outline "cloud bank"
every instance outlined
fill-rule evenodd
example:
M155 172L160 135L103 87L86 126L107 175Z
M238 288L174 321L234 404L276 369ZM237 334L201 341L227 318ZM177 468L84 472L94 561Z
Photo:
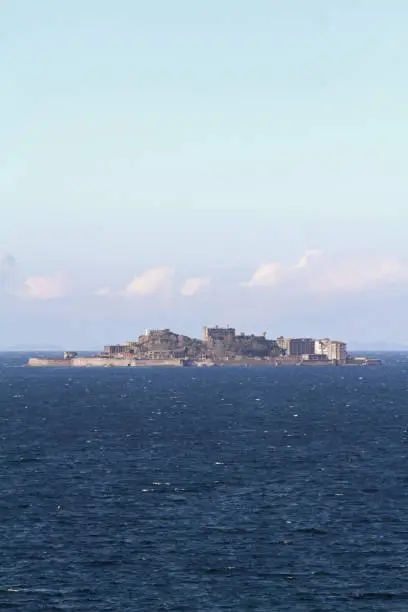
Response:
M408 283L408 263L397 258L363 253L351 255L327 256L320 251L310 250L305 253L296 264L290 265L276 261L260 265L254 272L249 281L242 284L247 287L279 287L286 286L299 291L300 295L306 291L318 294L341 293L352 293L371 290L381 286Z
M180 283L175 276L175 270L169 266L149 268L129 281L122 290L114 290L108 284L99 289L87 288L80 296L96 296L102 298L118 299L122 296L141 297L159 295L170 297L174 300L186 299L203 294L210 286L214 288L213 299L234 300L245 299L245 292L255 295L257 291L262 291L266 297L268 290L271 296L278 296L281 301L297 299L304 297L326 297L343 295L364 294L381 290L387 291L396 287L408 289L408 262L394 256L371 253L326 254L316 249L310 249L293 262L274 260L263 263L256 268L248 280L237 280L233 282L222 276L210 278L206 276L191 276ZM8 253L0 252L0 292L27 299L44 300L60 299L69 296L79 296L71 282L62 274L48 275L35 275L25 278L20 276L15 257Z
M309 250L290 261L279 259L265 261L248 273L247 277L238 271L221 269L211 277L195 275L185 278L168 266L149 268L132 278L119 281L117 274L103 278L99 288L90 268L87 283L74 284L63 274L46 275L42 274L22 275L22 267L11 254L0 254L0 314L3 321L13 321L7 342L16 343L16 337L48 341L63 337L66 345L82 344L93 335L95 346L100 340L115 341L128 334L128 328L166 326L195 334L199 325L228 322L247 332L268 330L272 337L283 333L298 335L334 335L347 340L385 338L408 343L408 337L403 336L403 330L408 328L405 303L408 298L408 262L390 254L370 253L366 252L333 254ZM77 337L71 338L72 329L76 329Z

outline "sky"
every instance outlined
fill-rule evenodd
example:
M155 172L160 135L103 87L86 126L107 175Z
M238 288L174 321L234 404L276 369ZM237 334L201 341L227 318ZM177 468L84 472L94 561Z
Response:
M408 5L405 0L252 0L171 0L97 0L58 2L51 0L1 0L0 31L0 347L57 345L69 348L100 348L103 344L135 338L147 328L169 327L198 336L203 325L229 324L244 332L341 338L351 343L408 345L408 243L405 236L408 219L408 87L406 78Z

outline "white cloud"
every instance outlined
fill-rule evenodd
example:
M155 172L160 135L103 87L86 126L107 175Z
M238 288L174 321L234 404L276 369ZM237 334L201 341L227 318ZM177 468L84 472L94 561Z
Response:
M294 267L294 269L302 269L307 267L311 258L320 256L323 253L319 250L315 249L311 249L311 250L306 251L306 253L301 257L299 261Z
M210 279L206 277L194 277L186 279L180 290L181 294L186 297L190 297L195 295L210 285Z
M64 277L60 275L46 277L44 276L34 276L25 280L22 294L27 297L34 299L46 300L64 297L70 293L70 285Z
M129 295L147 295L159 292L167 288L171 281L174 272L172 268L168 267L161 267L148 270L138 277L135 277L128 285L125 290L125 293Z
M297 277L297 272L306 269L310 264L310 260L322 254L321 251L314 249L306 251L297 264L293 265L285 264L281 262L273 262L262 265L256 269L250 281L244 284L245 286L252 287L273 286L278 284L291 278Z
M264 264L259 267L254 273L252 277L249 282L243 284L248 287L261 286L270 286L275 285L281 281L284 278L286 270L285 266L281 263L277 262L271 262L273 263Z
M326 257L318 250L308 250L300 259L296 265L286 265L280 262L275 262L261 265L254 273L250 281L243 284L248 287L272 287L284 283L300 294L306 291L311 291L316 293L355 292L371 289L388 284L408 282L408 264L396 258L361 253L347 256Z

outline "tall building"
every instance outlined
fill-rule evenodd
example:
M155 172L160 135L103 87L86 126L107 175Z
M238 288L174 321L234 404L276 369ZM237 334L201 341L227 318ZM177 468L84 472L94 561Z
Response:
M335 341L325 338L326 339L315 340L315 354L320 355L326 355L329 361L336 361L344 363L347 357L347 346L345 342L339 341Z
M214 327L204 327L203 333L204 341L209 344L217 341L224 344L232 343L235 339L236 331L235 333L235 328L226 327L226 328L216 326Z
M291 356L310 355L315 353L315 340L311 338L290 338L289 343L287 354Z
M334 361L341 363L345 363L347 356L347 346L345 342L339 341L330 341L329 345L328 354L328 359Z
M277 344L280 350L288 354L290 345L290 338L286 338L282 336L281 336L277 338Z
M326 355L328 359L330 342L332 342L327 338L323 338L325 339L321 339L315 340L315 351L314 351L316 355Z
M103 354L108 356L109 357L120 357L129 352L129 347L124 345L106 345L104 348Z

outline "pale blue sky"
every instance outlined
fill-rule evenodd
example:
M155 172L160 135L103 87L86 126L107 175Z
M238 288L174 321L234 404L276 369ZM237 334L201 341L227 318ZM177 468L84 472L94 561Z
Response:
M142 303L124 306L122 296L99 297L96 307L93 292L106 287L117 293L150 268L174 267L175 283L194 275L211 279L212 294L190 305L168 297L168 307L185 314L173 320L180 328L187 319L190 331L199 330L211 310L213 318L229 313L249 329L258 323L274 332L307 327L299 312L282 312L270 322L268 304L276 301L276 290L256 299L257 309L234 313L239 283L249 281L258 266L278 261L291 266L309 249L320 249L326 257L389 258L403 267L408 256L405 236L407 219L408 87L406 78L408 5L405 0L205 0L158 0L144 3L136 0L2 0L0 11L0 105L1 127L0 170L0 251L12 254L18 262L16 274L24 285L25 278L62 276L73 286L69 299L27 301L26 297L3 297L1 311L7 343L20 342L22 333L36 341L39 335L62 342L84 336L69 327L74 316L77 325L91 330L88 342L96 343L102 328L88 312L95 307L101 320L116 312L117 326L110 321L113 335L131 322L132 307L138 312L137 327L152 309ZM342 323L334 310L326 333L359 334ZM384 338L389 332L377 330L362 332L362 339ZM397 308L400 293L393 288L388 308ZM52 334L44 323L52 314L55 323ZM321 307L314 323L306 323L318 332ZM302 295L290 290L290 299L302 299ZM405 275L398 272L398 283L405 286Z

